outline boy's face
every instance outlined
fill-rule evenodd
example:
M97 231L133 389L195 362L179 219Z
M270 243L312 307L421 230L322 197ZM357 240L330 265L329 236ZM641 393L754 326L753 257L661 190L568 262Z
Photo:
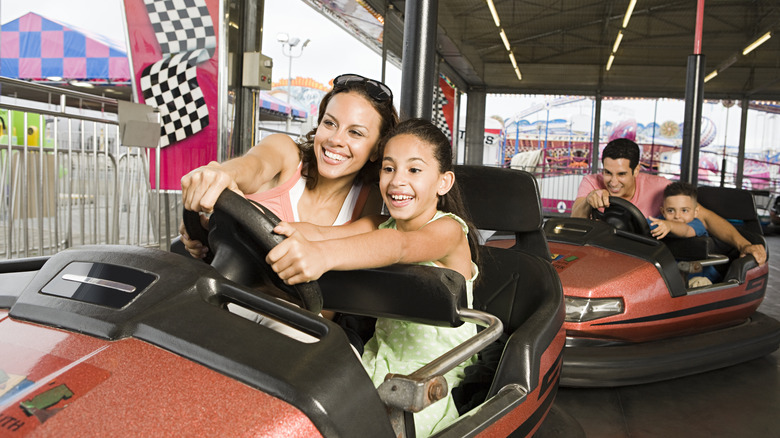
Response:
M662 207L662 213L665 220L687 223L697 217L698 211L698 206L689 195L676 195L665 198Z

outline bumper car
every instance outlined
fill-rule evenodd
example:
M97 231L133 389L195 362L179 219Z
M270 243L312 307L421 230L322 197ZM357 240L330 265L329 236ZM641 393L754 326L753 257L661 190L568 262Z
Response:
M609 207L594 220L571 218L550 218L544 227L554 265L563 285L566 305L566 345L560 385L588 387L631 385L670 379L729 366L766 355L776 350L780 344L780 323L756 310L762 301L767 288L769 263L759 266L752 256L739 257L737 252L711 237L684 239L665 238L661 241L651 238L646 220L635 206L619 198L611 198ZM725 188L699 187L699 202L731 222L748 241L766 245L756 215L753 199L749 192ZM689 288L685 279L688 274L699 272L705 266L714 266L722 280L711 285Z
M209 244L215 255L210 265L177 253L132 246L87 246L65 250L50 257L3 261L0 270L0 435L54 435L60 433L101 436L166 436L171 435L303 437L414 437L412 413L423 409L448 391L443 374L457 364L503 339L493 359L484 358L476 363L489 371L487 379L471 379L469 403L458 420L436 437L533 435L550 415L560 376L564 338L562 289L549 260L518 251L506 251L508 262L528 271L522 279L513 271L486 270L481 276L504 275L483 283L475 291L481 310L465 309L465 283L463 277L448 269L399 265L381 269L328 273L318 281L295 287L284 286L263 262L266 251L282 238L271 233L275 220L228 190L219 199L210 225ZM378 389L374 387L340 326L316 315L323 306L341 312L372 317L389 317L445 326L473 323L483 327L476 336L408 376L391 375ZM263 316L277 324L259 324L228 310L231 305ZM541 209L537 209L534 233L541 234Z

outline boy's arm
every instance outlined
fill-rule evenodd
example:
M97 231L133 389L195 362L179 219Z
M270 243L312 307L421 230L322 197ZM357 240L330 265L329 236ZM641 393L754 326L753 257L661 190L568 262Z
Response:
M347 270L379 267L399 263L415 263L436 260L443 260L455 250L465 236L459 223L450 218L441 218L416 231L406 232L390 229L383 229L342 238L317 241L308 241L295 233L290 234L287 239L269 252L266 260L286 283L294 284L315 280L328 270Z
M658 239L663 239L666 235L671 234L677 237L687 238L688 237L695 237L696 233L693 227L682 222L669 221L652 217L648 217L651 223L651 234Z
M741 256L748 254L753 255L756 260L760 265L766 263L766 250L763 245L757 244L752 244L740 234L738 230L730 223L715 213L699 205L699 213L698 217L711 235L731 245L739 250Z

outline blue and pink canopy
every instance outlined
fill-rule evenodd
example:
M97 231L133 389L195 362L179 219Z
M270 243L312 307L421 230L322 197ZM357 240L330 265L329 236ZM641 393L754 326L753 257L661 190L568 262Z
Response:
M264 90L259 92L259 107L268 111L274 114L288 114L291 109L292 111L292 116L295 118L307 118L307 112L291 104L289 106L287 103Z
M34 80L72 80L129 84L130 76L128 59L123 47L104 38L62 23L51 20L31 12L8 23L2 25L0 40L0 75L12 78Z

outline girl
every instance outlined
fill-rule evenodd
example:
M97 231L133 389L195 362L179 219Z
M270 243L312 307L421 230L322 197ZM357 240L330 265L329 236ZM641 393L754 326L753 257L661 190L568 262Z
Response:
M317 227L310 224L296 224L280 223L274 231L289 237L270 251L266 259L282 279L291 284L315 280L328 270L345 270L378 267L398 263L415 263L449 268L462 274L467 280L468 304L472 305L472 285L478 274L476 262L476 231L464 219L464 211L452 169L452 149L446 136L430 122L413 118L399 124L383 142L382 168L380 174L380 191L391 217L373 216L340 227ZM374 336L368 342L362 357L363 363L376 386L380 385L388 373L409 374L475 334L475 325L466 323L457 328L443 328L390 319L378 319ZM451 396L447 396L414 416L417 435L423 438L442 429L459 417ZM463 370L473 359L462 364L445 375L450 388L457 386L464 376Z

